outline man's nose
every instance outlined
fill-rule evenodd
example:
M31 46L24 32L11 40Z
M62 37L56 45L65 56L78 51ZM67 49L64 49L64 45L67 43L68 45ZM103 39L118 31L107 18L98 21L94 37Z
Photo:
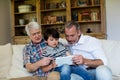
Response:
M69 41L73 39L69 36L68 39Z
M35 36L38 37L39 35L40 34L36 33Z

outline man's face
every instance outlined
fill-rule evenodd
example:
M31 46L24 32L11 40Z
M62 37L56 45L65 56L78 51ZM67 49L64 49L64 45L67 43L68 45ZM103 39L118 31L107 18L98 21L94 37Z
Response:
M76 44L74 43L78 42L79 38L81 34L80 30L76 30L75 26L73 26L73 27L69 29L67 28L65 28L65 34L66 40L67 40L69 44Z
M42 35L40 29L30 29L30 35L29 36L33 43L39 43L41 41L42 37Z

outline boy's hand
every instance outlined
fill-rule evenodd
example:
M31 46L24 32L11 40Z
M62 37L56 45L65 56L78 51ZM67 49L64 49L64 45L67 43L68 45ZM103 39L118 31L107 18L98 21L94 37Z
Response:
M57 67L57 63L56 65L55 60L52 61L52 66L53 68Z

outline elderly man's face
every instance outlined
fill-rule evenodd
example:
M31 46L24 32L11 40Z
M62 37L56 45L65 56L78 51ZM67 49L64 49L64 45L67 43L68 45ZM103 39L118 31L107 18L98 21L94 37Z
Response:
M29 36L33 43L39 43L41 41L42 37L42 35L40 29L30 29L30 35Z

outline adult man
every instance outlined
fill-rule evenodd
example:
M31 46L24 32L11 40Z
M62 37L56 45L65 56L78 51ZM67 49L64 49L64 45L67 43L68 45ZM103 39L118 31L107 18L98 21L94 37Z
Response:
M31 22L27 25L26 25L25 29L27 33L28 36L30 37L31 41L30 43L26 45L23 52L24 52L23 56L24 60L24 66L27 70L27 71L32 73L34 77L35 76L47 76L48 73L44 73L41 69L41 67L46 66L48 65L52 59L49 57L41 58L42 51L46 48L46 44L43 38L42 39L41 29L40 25L36 22ZM47 67L46 68L46 70L50 70L56 66L56 64L52 64Z
M73 62L78 65L83 66L83 68L87 70L96 77L96 80L112 80L112 74L110 70L106 65L108 64L106 57L102 48L101 44L99 40L93 37L88 36L84 36L81 32L80 29L80 25L76 22L72 21L68 21L65 25L65 35L66 39L68 42L70 47L73 54L74 55L76 55L73 58Z

